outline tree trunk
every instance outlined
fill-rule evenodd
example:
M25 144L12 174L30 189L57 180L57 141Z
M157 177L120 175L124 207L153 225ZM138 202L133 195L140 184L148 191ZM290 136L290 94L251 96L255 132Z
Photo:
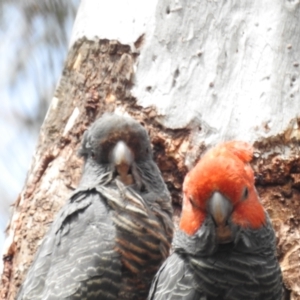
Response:
M257 187L263 203L270 215L278 237L278 253L288 294L287 299L300 299L300 216L300 166L299 155L300 127L299 109L300 17L299 1L258 0L232 1L168 0L152 1L124 0L102 1L83 0L79 9L68 56L59 85L42 127L37 148L25 186L14 206L14 211L8 228L4 254L1 294L2 299L13 299L25 275L34 254L56 213L76 186L81 172L82 161L75 155L84 131L94 120L106 111L126 112L143 123L148 130L152 140L155 157L173 197L174 206L179 213L181 201L181 184L188 169L193 166L204 150L218 142L231 139L241 139L254 144L256 150L253 164L257 177Z

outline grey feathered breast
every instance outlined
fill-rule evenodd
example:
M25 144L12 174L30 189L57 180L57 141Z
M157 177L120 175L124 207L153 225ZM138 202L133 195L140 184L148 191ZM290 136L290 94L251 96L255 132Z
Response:
M146 299L153 276L168 255L173 232L171 199L158 168L152 158L149 138L144 128L131 118L107 114L94 123L84 136L80 153L85 159L83 174L80 184L57 216L38 251L17 297L18 300L33 300L84 299L88 300L105 299ZM122 181L126 181L126 186Z

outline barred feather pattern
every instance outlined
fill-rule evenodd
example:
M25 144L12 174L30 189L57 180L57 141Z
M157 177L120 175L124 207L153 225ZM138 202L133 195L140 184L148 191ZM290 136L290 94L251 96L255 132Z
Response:
M98 170L97 178L98 182L86 181L76 190L62 209L46 235L40 247L16 299L21 300L50 300L67 299L71 300L120 299L146 299L152 279L159 267L168 255L173 233L172 212L170 197L155 163L151 161L148 167L156 172L156 182L152 183L143 172L139 173L143 187L127 187L113 177L111 172L106 172L103 168Z
M233 243L216 246L214 242L214 232L207 229L212 227L212 220L208 218L195 236L189 236L181 231L176 233L174 239L174 245L175 251L164 263L157 274L153 282L148 299L162 300L166 300L170 299L175 300L179 299L192 300L239 300L243 299L252 300L278 300L282 299L282 280L281 271L275 253L275 235L269 219L267 216L267 224L258 230L243 229L239 228L237 234L237 238Z

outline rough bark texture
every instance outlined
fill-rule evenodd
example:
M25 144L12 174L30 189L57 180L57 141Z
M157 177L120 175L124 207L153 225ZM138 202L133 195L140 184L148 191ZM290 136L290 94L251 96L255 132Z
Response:
M133 65L138 53L132 53L129 46L106 40L89 41L82 39L75 44L69 54L61 81L42 127L36 153L32 165L25 187L14 206L14 212L7 232L8 236L4 252L4 271L2 276L1 299L14 299L16 293L32 260L34 254L56 213L63 204L76 185L80 176L82 161L77 158L76 152L84 131L94 120L106 111L123 110L128 112L142 122L149 125L149 131L153 138L154 152L168 180L169 187L175 186L178 203L181 184L186 168L182 165L180 170L176 166L176 157L172 157L164 151L170 151L174 154L174 145L181 145L186 136L186 130L175 132L166 132L154 121L155 110L151 108L143 110L135 104L135 99L130 95L131 82L133 74ZM169 150L165 149L164 143L170 143Z
M257 151L253 164L255 170L257 187L263 204L270 216L278 238L277 249L277 253L283 274L284 282L286 289L286 299L300 299L300 268L300 214L300 187L299 183L300 175L299 142L299 130L298 126L292 126L295 128L293 134L290 129L275 139L256 143ZM295 120L295 124L299 124L300 120Z
M173 202L178 216L181 200L181 184L187 171L186 162L187 153L193 158L192 165L206 148L206 143L202 143L195 148L193 138L195 132L199 133L202 129L196 120L183 129L171 129L163 127L157 120L157 113L155 107L140 107L131 93L134 73L134 66L139 53L133 53L130 47L114 41L100 40L89 41L83 38L75 43L69 53L61 81L42 128L36 152L25 187L15 205L10 225L7 231L8 235L4 252L4 271L2 276L1 299L13 299L26 273L37 247L59 208L63 205L68 196L75 187L80 176L82 161L77 158L76 152L84 130L99 116L106 111L126 111L146 126L149 132L153 145L155 157L173 197ZM299 120L295 119L282 135L256 142L256 155L253 163L257 176L257 186L263 202L270 214L278 235L278 254L283 271L285 285L290 291L289 299L300 299L300 284L299 280L300 250L299 239L300 235L299 214L300 182L299 143ZM143 35L136 42L137 49L143 45Z

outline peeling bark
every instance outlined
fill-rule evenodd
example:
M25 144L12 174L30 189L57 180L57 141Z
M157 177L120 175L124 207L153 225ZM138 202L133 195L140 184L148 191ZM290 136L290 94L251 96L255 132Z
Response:
M300 299L300 235L300 189L298 180L300 173L299 144L299 139L294 138L287 140L284 134L279 136L271 141L264 140L263 143L256 143L256 157L253 162L253 166L255 171L257 188L263 204L270 216L277 236L277 253L283 274L284 283L287 290L287 295L286 299ZM294 132L299 136L300 131L298 129Z
M123 101L129 105L133 100L130 94L131 80L133 63L136 54L132 53L129 47L113 41L104 40L93 42L82 39L75 44L69 53L61 81L42 127L35 156L24 189L14 206L14 211L7 232L7 238L4 251L4 271L2 276L1 299L14 299L17 291L32 260L34 254L56 213L65 202L72 190L76 188L81 172L82 161L76 157L76 151L81 140L82 135L86 128L99 116L106 111L112 111L117 105Z
M155 121L156 112L154 108L143 108L136 104L136 99L131 95L130 90L132 85L133 65L138 53L133 53L128 45L123 45L115 41L102 40L90 41L83 38L75 44L69 53L60 84L57 90L42 127L35 156L23 191L14 205L14 211L7 232L7 237L4 253L4 271L2 275L1 299L14 299L17 291L23 280L34 254L56 213L65 202L72 190L76 188L81 172L82 161L75 155L83 133L93 121L105 112L114 111L127 112L138 120L148 129L153 145L154 154L168 186L172 193L175 204L180 204L181 198L180 194L182 180L187 171L183 159L189 146L189 129L177 130L168 130Z

